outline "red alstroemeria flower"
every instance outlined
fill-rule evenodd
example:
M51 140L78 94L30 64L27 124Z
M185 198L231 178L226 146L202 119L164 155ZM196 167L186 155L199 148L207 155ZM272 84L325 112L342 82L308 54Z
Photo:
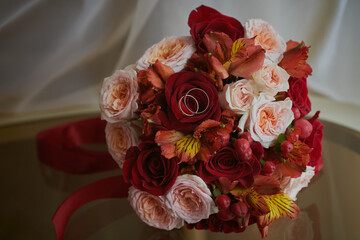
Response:
M149 104L153 102L155 98L158 93L163 91L166 81L175 71L170 67L161 63L160 61L156 60L156 62L146 70L142 70L138 72L137 76L138 80L139 92L139 96L140 104Z
M161 122L158 116L159 113L161 108L160 106L153 104L151 104L145 109L140 113L140 118L143 119L142 137L143 141L145 139L153 139L153 138L158 130L165 130L165 128L161 126Z
M259 175L255 177L253 186L249 188L244 188L239 186L231 191L230 192L235 198L242 201L248 205L251 215L256 217L258 227L261 233L263 238L267 236L268 227L272 222L281 217L287 217L293 219L297 216L299 212L299 208L294 201L292 201L288 195L280 192L280 185L277 180L270 176L263 176Z
M259 45L255 45L255 38L250 39L240 38L235 41L231 40L225 33L212 33L212 32L205 35L204 39L204 43L209 53L204 55L202 62L207 61L208 64L204 64L200 65L201 71L214 76L215 79L226 79L231 75L244 78L250 78L252 74L261 68L264 62L265 56L265 51ZM197 59L202 58L198 55L195 55ZM222 88L222 84L220 88L217 86L220 91ZM201 68L202 66L206 66L206 68ZM191 58L189 62L193 61Z
M209 63L207 59L204 55L196 53L192 55L190 59L189 58L186 65L187 69L188 69L194 72L197 72L206 77L211 83L215 85L218 90L222 90L223 86L223 82L221 78L217 76L214 70Z
M309 47L305 46L304 42L299 43L295 41L289 40L287 43L287 49L285 53L283 58L278 65L287 71L287 73L293 77L298 78L306 78L312 73L312 69L310 65L306 63L306 61L308 57L308 51Z
M298 139L298 135L300 134L300 130L295 128L294 130L290 132L287 136L287 141L293 144L293 150L286 154L282 154L282 156L285 160L285 162L281 163L276 166L280 171L284 177L289 176L293 178L301 177L302 172L304 172L310 160L310 153L312 149L306 144Z
M170 158L177 156L180 160L180 162L193 162L194 158L204 161L206 161L219 149L229 143L230 135L232 129L232 125L226 125L217 121L211 120L206 120L198 126L193 134L186 135L180 131L170 130L158 131L155 137L155 142L161 146L163 156Z

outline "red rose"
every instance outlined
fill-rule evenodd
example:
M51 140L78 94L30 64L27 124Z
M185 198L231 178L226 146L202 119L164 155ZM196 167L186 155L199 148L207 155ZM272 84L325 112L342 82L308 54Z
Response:
M292 101L293 103L293 107L295 107L299 109L301 115L300 118L301 118L308 114L311 110L311 103L308 94L307 82L306 78L296 78L290 77L289 81L289 85L288 96Z
M198 73L183 71L174 74L170 76L165 85L165 94L167 105L162 107L163 110L159 113L159 117L164 126L169 129L173 129L181 131L192 131L202 122L208 119L219 121L221 116L221 111L218 100L218 92L214 85L209 82L205 77Z
M324 125L319 121L317 120L320 112L318 111L312 118L308 120L312 125L313 129L311 134L305 141L305 142L312 150L310 153L310 160L308 165L315 167L315 173L316 173L321 170L323 166L322 151L322 142Z
M253 184L254 180L253 176L259 174L260 170L260 163L256 156L252 155L251 159L248 161L243 161L232 147L226 146L221 149L206 163L201 163L199 170L199 175L205 182L209 183L216 180L220 177L225 177L231 181L237 180L240 184L246 188L250 187Z
M138 147L131 147L127 152L123 169L123 176L125 181L131 183L136 188L157 196L165 194L172 186L177 178L178 170L178 158L167 159L161 155L161 150L156 143L149 141L140 143Z
M191 28L190 32L197 46L199 52L206 52L206 48L202 40L206 33L213 32L222 32L228 35L233 41L244 36L244 29L242 25L239 21L234 18L224 15L212 8L203 5L192 11L189 16L188 23L189 27Z

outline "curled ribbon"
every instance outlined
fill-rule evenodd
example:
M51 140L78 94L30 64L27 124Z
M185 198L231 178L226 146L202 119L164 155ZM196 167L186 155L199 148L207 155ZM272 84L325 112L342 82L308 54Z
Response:
M95 151L82 148L82 145L98 143L105 143L105 130L106 122L101 120L100 118L93 118L80 121L67 123L44 131L39 133L37 137L37 149L39 160L45 164L55 169L74 174L80 174L95 173L119 168L108 152L103 151Z
M46 130L38 134L37 139L38 159L45 164L55 169L74 174L83 174L100 172L119 168L108 152L102 152L90 150L82 148L84 144L105 143L105 130L106 122L98 118L94 118L65 124ZM62 239L68 222L72 215L77 209L90 202L101 199L112 198L122 198L127 197L130 184L125 183L122 176L114 176L91 183L81 188L74 192L59 206L52 219L58 240Z

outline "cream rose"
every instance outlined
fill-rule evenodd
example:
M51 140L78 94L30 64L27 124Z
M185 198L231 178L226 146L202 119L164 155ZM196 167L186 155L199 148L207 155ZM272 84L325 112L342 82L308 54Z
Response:
M141 133L141 129L135 125L131 125L128 123L124 123L121 122L117 123L107 123L105 130L106 137L106 141L108 148L109 152L115 161L116 161L120 168L122 168L125 160L125 156L128 149L132 146L136 146L140 143L139 137Z
M265 56L274 62L277 63L281 60L282 56L286 49L286 44L283 39L270 24L265 21L261 19L250 19L244 24L245 30L245 37L250 38L256 37L255 40L255 44L260 46L266 50Z
M174 212L188 223L195 223L203 219L207 219L210 215L217 212L218 210L212 198L211 197L211 193L206 184L201 178L195 175L183 174L185 175L178 176L174 184L167 194L166 196L169 207L174 210Z
M279 67L276 63L272 63L271 61L265 61L265 63L262 68L253 74L252 76L256 84L257 88L259 91L268 93L270 95L275 96L277 92L283 91L287 91L289 87L289 85L288 80L290 76L283 68Z
M225 84L223 91L219 93L219 98L220 104L223 109L229 109L233 111L238 114L243 114L249 110L250 108L256 92L254 82L253 80L242 79L230 84Z
M165 38L158 43L147 49L143 56L137 61L136 68L139 70L144 70L148 68L150 64L153 64L157 60L166 65L171 67L175 72L181 71L185 66L187 61L192 55L196 50L194 42L190 36L173 36Z
M303 188L307 187L310 181L315 174L315 167L307 166L305 172L302 172L301 176L297 178L291 178L290 182L284 190L284 194L285 192L294 202L297 198L296 197L299 191Z
M133 208L141 220L150 226L166 230L171 230L175 228L180 228L184 225L184 221L174 213L171 209L166 206L165 200L163 196L155 196L143 191L141 191L133 187L130 187L128 197L130 204Z
M249 112L250 113L243 116L239 123L239 128L244 129L241 125L242 123L248 129L251 135L254 140L260 142L264 148L268 148L274 145L277 139L279 134L284 133L291 122L293 121L294 117L293 113L291 109L292 105L292 101L288 98L283 101L274 101L275 99L268 95L261 93L260 96L255 98L253 104Z
M137 110L138 106L137 101L138 97L137 88L138 87L137 80L137 73L133 68L129 67L122 70L117 70L113 75L109 77L104 80L100 94L100 99L101 117L109 122L118 122L122 120L128 120L136 117L135 111Z

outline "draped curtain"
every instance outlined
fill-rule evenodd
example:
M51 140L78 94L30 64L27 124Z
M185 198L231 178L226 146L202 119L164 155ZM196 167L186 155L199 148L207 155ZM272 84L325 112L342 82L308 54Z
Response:
M261 18L269 22L286 41L290 39L299 41L304 40L305 44L311 46L309 61L313 68L313 75L308 78L309 88L336 100L360 105L360 81L358 77L360 73L359 43L360 35L360 1L356 0L218 0L207 1L151 0L101 0L46 1L36 0L20 1L4 0L0 2L0 114L11 114L51 110L71 107L98 106L99 89L104 78L112 74L114 70L136 62L146 49L166 36L177 35L190 35L186 20L191 10L202 4L218 9L222 13L236 18L243 23L249 18Z

